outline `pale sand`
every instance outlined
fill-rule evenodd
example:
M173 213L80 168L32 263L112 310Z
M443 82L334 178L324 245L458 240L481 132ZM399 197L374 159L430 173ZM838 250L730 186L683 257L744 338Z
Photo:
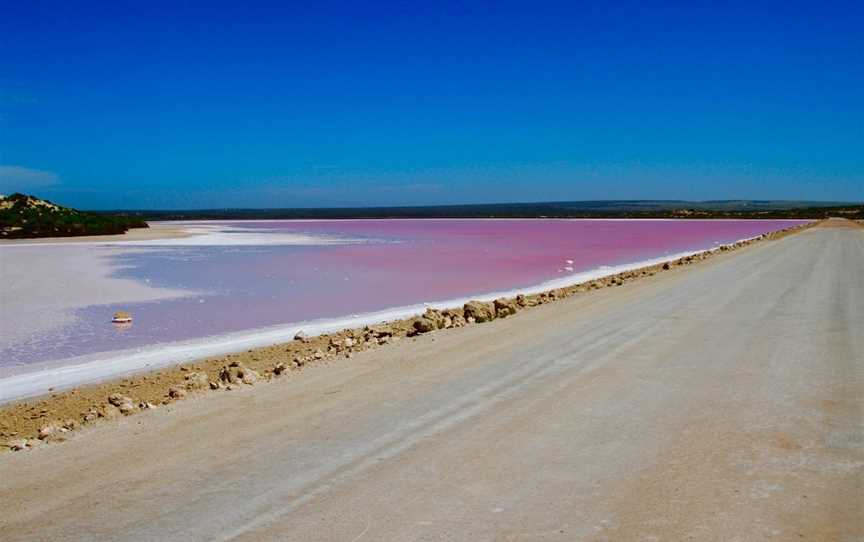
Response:
M817 229L716 257L686 270L680 268L615 288L588 292L490 323L437 332L306 371L301 375L238 391L214 393L80 432L67 442L0 457L4 502L0 531L4 540L791 540L861 540L864 536L864 437L860 399L864 393L864 282L864 236L859 229Z
M58 244L105 243L121 241L138 241L180 238L187 237L195 234L188 231L182 226L172 223L159 223L149 222L149 228L139 228L131 229L127 233L118 235L83 236L77 237L56 237L29 239L0 240L0 247L6 246L40 244Z
M118 265L110 262L111 258L134 250L109 245L116 242L141 241L184 238L195 234L179 224L151 224L149 228L134 229L122 235L5 240L0 241L0 341L10 344L57 331L74 320L74 310L93 305L153 301L194 295L194 292L153 287L135 280L111 277L118 269ZM0 368L0 377L16 372L21 368L8 365ZM91 245L107 245L94 252ZM53 247L46 253L46 245Z
M136 280L111 277L118 269L117 264L111 262L112 257L135 250L130 248L77 246L71 243L59 245L48 250L43 246L0 246L0 306L0 341L9 344L54 332L73 321L75 309L93 305L140 302L174 298L193 294L187 291L153 287Z

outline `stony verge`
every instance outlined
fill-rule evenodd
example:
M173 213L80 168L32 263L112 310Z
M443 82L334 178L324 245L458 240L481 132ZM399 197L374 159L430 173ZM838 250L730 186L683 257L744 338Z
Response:
M312 337L299 332L294 341L234 354L209 358L172 368L56 393L35 399L0 406L0 450L19 451L66 439L70 432L102 421L128 416L151 409L168 408L174 402L209 392L226 392L299 373L308 365L350 358L356 353L398 342L402 339L443 329L464 327L514 315L520 311L593 290L620 286L628 282L697 263L718 254L741 248L759 241L778 239L816 224L798 226L676 260L537 294L495 299L491 302L471 301L460 307L443 310L431 309L416 317Z

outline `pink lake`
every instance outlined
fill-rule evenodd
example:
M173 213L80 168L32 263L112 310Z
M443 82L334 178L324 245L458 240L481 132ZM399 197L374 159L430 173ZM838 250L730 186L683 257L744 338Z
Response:
M704 249L796 225L802 221L694 220L494 220L390 220L213 222L181 223L191 227L206 227L204 234L183 240L130 244L138 249L113 256L122 267L116 274L153 286L194 291L196 295L151 302L79 306L71 322L51 334L14 341L0 335L0 365L18 366L115 351L135 351L177 341L204 340L209 337L373 312L530 287L602 267L641 262L663 256ZM114 310L129 310L136 316L133 327L121 331L108 323ZM80 250L105 251L105 245L82 245Z

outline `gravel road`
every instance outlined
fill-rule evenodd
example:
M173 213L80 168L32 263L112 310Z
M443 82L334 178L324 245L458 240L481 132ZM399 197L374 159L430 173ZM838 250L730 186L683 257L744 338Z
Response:
M557 540L864 540L864 229L816 228L776 241L766 242L687 268L612 289L588 293L487 324L437 332L242 391L213 394L83 431L64 443L0 456L0 538L4 540L343 540L347 541L468 540L536 541Z

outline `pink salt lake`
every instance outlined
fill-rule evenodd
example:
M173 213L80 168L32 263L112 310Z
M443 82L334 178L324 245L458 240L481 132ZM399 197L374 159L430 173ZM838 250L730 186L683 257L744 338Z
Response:
M166 343L191 340L313 320L328 319L535 286L576 273L704 249L796 225L801 221L695 220L387 220L199 222L187 225L207 225L209 234L169 243L137 243L138 250L114 256L122 266L117 274L156 286L188 290L196 295L158 301L118 305L95 305L79 307L72 322L55 333L10 342L0 334L0 364L17 366L121 350L140 350ZM118 329L109 323L114 310L128 310L136 317L132 328ZM280 239L297 237L302 243L280 243ZM104 251L104 246L92 245L81 250Z

